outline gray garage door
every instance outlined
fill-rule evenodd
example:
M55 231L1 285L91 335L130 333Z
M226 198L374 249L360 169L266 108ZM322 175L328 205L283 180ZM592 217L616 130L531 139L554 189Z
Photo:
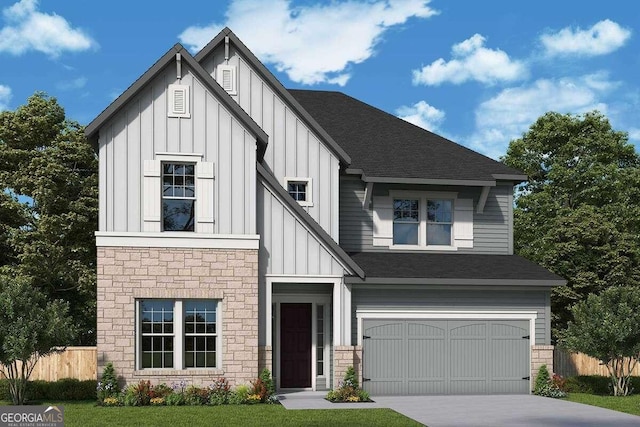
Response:
M363 387L373 395L467 394L525 393L529 393L530 357L529 321L494 320L490 321L458 320L363 320Z

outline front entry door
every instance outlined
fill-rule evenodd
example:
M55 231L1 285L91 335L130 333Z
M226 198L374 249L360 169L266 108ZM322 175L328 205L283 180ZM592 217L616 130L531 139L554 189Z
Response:
M280 384L281 388L306 388L311 387L311 366L312 332L311 323L312 305L308 303L282 303L280 307L280 369L281 375Z

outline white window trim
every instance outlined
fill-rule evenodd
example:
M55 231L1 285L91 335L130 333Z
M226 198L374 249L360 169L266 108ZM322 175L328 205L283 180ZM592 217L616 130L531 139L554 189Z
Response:
M455 209L458 193L454 192L413 191L399 190L388 191L392 201L392 211L393 209L393 199L417 199L419 203L419 210L418 245L410 245L394 244L392 234L390 249L399 250L424 250L457 251L458 249L455 243L454 233L455 215ZM427 229L427 200L452 200L452 205L451 238L450 245L428 245L426 241Z
M306 201L296 201L301 205L299 206L312 207L313 205L313 195L312 178L308 177L284 177L284 187L288 194L288 184L291 182L297 182L306 183Z
M186 300L208 300L204 298L136 298L135 303L135 368L136 372L142 373L146 371L186 371L190 372L195 371L219 371L223 369L222 362L222 332L221 328L222 322L222 300L213 298L209 300L215 300L217 304L216 311L216 367L208 367L204 368L200 367L188 368L184 366L184 354L185 350L184 339L184 317L183 302ZM174 343L173 347L174 359L173 367L167 368L142 368L141 364L142 354L142 338L140 314L140 302L144 300L168 300L173 301L174 305Z

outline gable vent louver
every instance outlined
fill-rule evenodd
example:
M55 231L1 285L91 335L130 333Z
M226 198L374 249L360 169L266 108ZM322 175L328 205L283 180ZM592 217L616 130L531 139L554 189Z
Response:
M218 65L217 70L217 81L222 87L225 91L232 95L237 95L236 82L236 67L228 65Z
M175 84L171 84L169 87L169 117L181 117L186 118L190 117L189 104L190 106L189 91L189 86Z

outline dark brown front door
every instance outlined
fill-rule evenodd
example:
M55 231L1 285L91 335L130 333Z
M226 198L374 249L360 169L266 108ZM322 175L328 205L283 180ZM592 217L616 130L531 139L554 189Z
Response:
M311 387L311 312L312 314L311 304L297 304L283 303L280 307L280 369L281 373L280 386L283 388L302 388Z

